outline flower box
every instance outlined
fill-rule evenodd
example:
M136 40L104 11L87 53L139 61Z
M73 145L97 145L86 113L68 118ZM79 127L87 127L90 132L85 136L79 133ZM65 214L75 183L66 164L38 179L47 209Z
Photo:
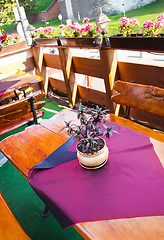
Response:
M64 37L48 38L36 38L35 40L37 44L37 45L42 46L54 46L52 47L59 46L76 47L93 47L100 46L101 44L101 36L98 36L94 37L74 37L68 38Z
M22 42L18 42L10 45L3 46L0 50L0 56L4 54L5 54L17 51L27 47L26 42L24 41L20 41Z
M76 47L93 47L100 46L101 44L101 36L97 36L95 37L80 37L64 38L60 38L61 44L61 46Z
M164 34L161 34L160 37L144 37L141 35L132 35L129 37L124 37L120 34L118 35L114 35L109 37L111 48L129 50L154 51L163 52L164 50Z
M60 41L58 37L54 38L35 38L35 41L38 46L44 46L42 47L47 46L56 46L60 45Z

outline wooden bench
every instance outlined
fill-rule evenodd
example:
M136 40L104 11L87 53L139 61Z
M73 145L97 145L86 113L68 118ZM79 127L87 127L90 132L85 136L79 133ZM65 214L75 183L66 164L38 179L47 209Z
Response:
M12 213L7 203L0 192L0 239L3 240L30 240L30 239L26 233L24 231Z
M164 116L164 89L158 87L152 86L133 83L125 82L119 80L114 83L114 85L113 89L117 91L117 92L113 94L112 99L114 102L120 105L126 106L126 108L124 116L126 118L130 118L130 108L134 108L151 113L152 113L159 116Z
M37 123L37 118L43 116L44 112L38 110L45 105L45 101L37 101L44 97L44 93L40 93L12 102L5 105L0 106L0 135L4 134L8 132L18 128L26 124Z
M0 93L2 90L3 94L0 94L0 105L2 105L11 102L13 99L16 100L20 99L22 95L23 96L26 97L26 94L31 91L33 90L32 85L37 83L42 82L43 78L37 75L32 74L22 71L18 69L13 72L9 73L11 75L2 74L2 76L0 76Z

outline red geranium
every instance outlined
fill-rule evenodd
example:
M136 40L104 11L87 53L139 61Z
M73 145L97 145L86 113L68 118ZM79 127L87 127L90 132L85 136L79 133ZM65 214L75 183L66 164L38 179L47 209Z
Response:
M1 40L5 40L7 37L7 35L2 35L0 38Z

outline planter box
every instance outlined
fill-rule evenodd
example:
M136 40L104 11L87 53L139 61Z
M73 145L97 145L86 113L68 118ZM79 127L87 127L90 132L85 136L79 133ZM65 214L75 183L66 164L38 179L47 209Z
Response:
M47 46L53 47L52 46L54 47L59 45L60 43L60 42L59 38L35 38L35 41L38 46L44 46L42 47Z
M77 37L69 38L63 37L55 38L36 38L35 40L37 44L37 45L42 46L54 46L52 47L58 46L75 47L93 47L100 46L101 44L101 36L98 36L94 37Z
M27 47L26 42L24 41L16 43L10 45L4 46L1 48L0 52L0 56L5 54L14 52L22 49Z
M101 40L101 36L98 36L94 37L81 37L65 38L60 38L61 44L61 46L76 47L93 47L100 46L102 41Z
M111 36L109 37L111 48L120 49L132 50L151 51L156 51L163 52L164 50L164 34L161 34L160 37L144 37L141 35L133 35L130 37L124 37L121 35L117 35Z

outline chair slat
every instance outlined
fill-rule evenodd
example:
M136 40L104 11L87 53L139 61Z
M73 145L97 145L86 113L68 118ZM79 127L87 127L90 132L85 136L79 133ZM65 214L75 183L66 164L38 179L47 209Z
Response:
M45 113L37 111L35 116L35 110L35 109L38 110L45 105L45 101L37 101L41 99L45 96L43 93L40 93L33 96L32 96L34 104L34 108L32 109L32 105L30 104L33 104L29 101L31 97L31 96L18 100L14 102L9 103L5 105L0 106L0 135L1 135L15 129L28 123L29 122L35 121L35 123L37 122L37 118L41 117ZM32 113L32 111L33 109L34 113Z

